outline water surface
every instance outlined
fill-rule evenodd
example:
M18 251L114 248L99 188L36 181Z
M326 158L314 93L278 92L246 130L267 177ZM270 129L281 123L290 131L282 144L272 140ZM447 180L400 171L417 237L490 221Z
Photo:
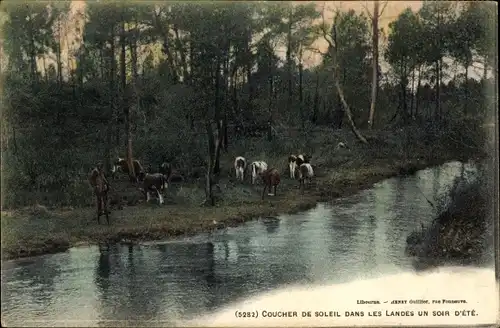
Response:
M315 208L303 213L256 220L235 228L230 228L189 238L132 246L117 245L73 248L67 252L2 263L2 322L10 326L62 326L90 325L95 326L139 324L172 325L195 318L201 314L212 313L249 298L292 285L314 286L352 282L359 279L372 278L401 273L415 272L412 260L404 254L406 238L410 232L431 221L436 212L426 199L434 200L448 189L453 179L465 169L473 171L473 167L456 163L449 163L442 166L417 172L414 176L388 179L350 197L336 199L331 204L320 204Z

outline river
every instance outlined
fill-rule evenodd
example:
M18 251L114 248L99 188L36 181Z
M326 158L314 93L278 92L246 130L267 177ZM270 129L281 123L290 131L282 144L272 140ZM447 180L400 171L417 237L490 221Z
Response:
M368 279L379 279L400 274L418 275L412 259L404 254L406 236L422 225L430 223L436 213L426 199L434 200L450 186L454 177L462 172L462 164L453 162L418 172L412 176L387 179L360 193L321 204L311 210L299 214L259 219L242 225L192 237L132 246L118 245L79 247L62 253L4 262L2 268L2 323L8 326L37 326L178 325L229 309L236 304L294 286L318 287L347 284ZM466 170L474 171L473 166L465 165Z

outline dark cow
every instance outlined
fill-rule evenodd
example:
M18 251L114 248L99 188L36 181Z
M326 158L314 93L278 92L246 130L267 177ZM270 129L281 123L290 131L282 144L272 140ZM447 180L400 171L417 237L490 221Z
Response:
M262 179L264 186L262 194L262 200L264 200L264 197L266 189L270 190L268 195L272 196L276 196L276 191L277 187L280 183L280 175L277 169L273 168L270 168L261 173L260 175ZM271 187L274 187L274 194L271 194Z
M163 191L168 188L167 177L160 173L148 174L146 173L142 182L143 186L140 190L144 195L147 202L149 202L150 198L149 193L154 192L159 200L160 205L164 203L163 197L160 191Z

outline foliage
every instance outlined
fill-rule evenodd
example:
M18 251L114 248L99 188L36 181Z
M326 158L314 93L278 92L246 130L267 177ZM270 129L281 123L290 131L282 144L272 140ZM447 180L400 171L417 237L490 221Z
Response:
M128 121L133 139L134 156L154 168L163 160L173 161L177 169L186 174L198 167L207 165L207 146L223 132L230 145L249 147L248 134L275 135L266 145L275 152L294 151L294 144L284 148L278 132L300 125L304 131L320 124L336 127L342 120L342 109L333 86L331 60L327 55L314 67L305 67L306 52L314 51L319 37L321 12L314 3L246 2L183 2L154 3L86 2L82 13L71 12L69 2L2 3L2 20L5 37L3 52L6 57L4 97L7 108L3 117L9 128L2 130L4 175L3 181L10 192L4 203L9 206L30 203L22 197L25 190L38 193L59 190L61 202L82 204L89 191L85 189L85 176L96 161L124 155ZM432 64L445 57L457 61L466 68L483 59L494 70L493 30L495 14L490 5L482 3L462 4L425 2L420 12L404 11L390 26L386 55L390 70L381 80L376 113L381 127L394 122L391 118L407 104L415 121L427 124L434 119L433 102L442 103L443 116L439 126L463 124L475 132L488 106L479 82L454 80L443 84L440 97L436 97L436 72ZM371 61L370 23L366 16L351 10L334 15L336 47L345 98L353 109L354 120L358 123L366 122L370 101ZM464 120L459 110L466 96L472 118ZM213 136L207 137L206 127L215 125ZM419 83L409 83L416 74ZM485 79L482 85L494 83ZM397 95L402 93L409 94L406 98Z

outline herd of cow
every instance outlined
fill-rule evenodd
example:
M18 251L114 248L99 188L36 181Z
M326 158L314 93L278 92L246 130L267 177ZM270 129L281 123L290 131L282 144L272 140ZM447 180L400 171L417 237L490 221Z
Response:
M173 182L183 178L173 172L171 164L165 162L160 165L157 173L147 173L139 161L135 159L132 162L135 175L135 183L139 182L143 185L139 189L144 196L147 203L150 199L150 194L155 194L160 204L164 204L164 199L161 192L168 188L168 183ZM234 159L234 167L237 180L244 182L245 172L250 171L252 185L254 185L260 176L264 186L262 193L263 200L267 189L270 196L276 195L276 191L277 187L280 183L280 172L274 167L268 168L268 164L263 161L254 161L248 166L245 157L239 156ZM98 163L96 167L91 172L89 180L97 200L97 222L100 223L100 217L104 214L109 225L108 196L110 186L104 172L102 163ZM305 184L310 182L314 175L313 169L310 163L311 156L299 154L301 155L290 155L288 159L288 167L291 179L299 179L299 189L304 190ZM113 164L111 171L111 176L114 180L119 172L129 174L129 167L127 161L122 158L118 158ZM274 193L270 193L272 188L274 188Z
M262 199L264 199L265 192L268 190L270 196L276 195L276 191L277 187L280 183L280 173L275 167L268 168L267 162L261 161L254 161L248 166L245 158L241 156L237 156L234 162L234 167L237 179L243 182L246 170L250 171L252 184L255 184L258 178L261 177L264 187L262 193ZM288 159L288 167L291 179L297 178L299 181L299 189L303 190L306 182L309 183L314 175L314 171L310 163L311 156L299 154L301 155L290 155ZM274 188L274 193L270 193L272 188Z

